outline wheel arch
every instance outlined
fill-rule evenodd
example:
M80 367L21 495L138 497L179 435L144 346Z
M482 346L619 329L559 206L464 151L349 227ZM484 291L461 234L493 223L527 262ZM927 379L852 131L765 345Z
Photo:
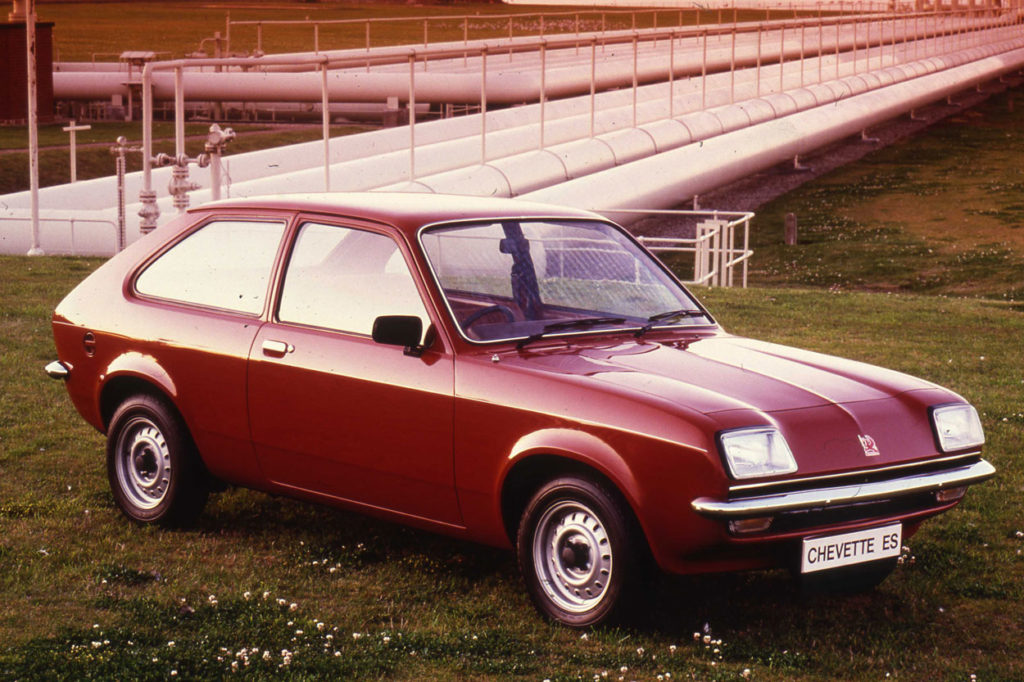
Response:
M174 398L177 394L176 387L167 372L158 364L154 358L137 353L128 353L117 358L107 367L106 378L101 387L98 403L104 433L109 428L111 420L117 408L124 400L133 395L140 394L151 395L164 401L183 418L175 403Z
M565 475L577 475L595 480L618 497L630 514L638 529L644 533L644 543L650 546L637 511L640 491L630 468L621 456L609 445L591 434L565 429L549 429L532 434L520 440L510 457L501 484L499 499L501 507L500 512L506 534L514 546L519 521L532 495L546 482Z

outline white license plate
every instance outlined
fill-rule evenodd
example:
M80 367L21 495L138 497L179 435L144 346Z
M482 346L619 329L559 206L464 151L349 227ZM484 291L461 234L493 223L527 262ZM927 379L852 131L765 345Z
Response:
M803 539L801 567L802 574L900 556L901 549L902 528L901 523L836 535Z

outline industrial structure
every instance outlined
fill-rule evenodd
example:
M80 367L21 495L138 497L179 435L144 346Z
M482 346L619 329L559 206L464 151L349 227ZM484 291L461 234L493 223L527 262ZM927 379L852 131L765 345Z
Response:
M142 153L145 170L124 177L120 194L114 176L40 190L40 245L46 253L110 254L191 204L221 197L287 192L363 190L435 192L522 197L595 210L667 208L689 202L693 197L938 101L1017 73L1024 65L1022 6L998 7L972 2L961 7L919 8L779 20L590 31L418 45L270 55L205 57L162 61L137 52L112 65L58 63L52 76L55 101L121 102L126 116L141 115L145 132L138 149L122 140L122 153ZM323 141L229 156L231 132L214 125L203 155L185 155L184 124L189 115L208 115L219 107L243 107L264 116L298 110L323 122ZM28 192L0 197L0 251L23 254L31 247ZM329 122L369 107L402 125L330 139ZM178 138L174 155L154 155L151 145L154 107L173 105Z

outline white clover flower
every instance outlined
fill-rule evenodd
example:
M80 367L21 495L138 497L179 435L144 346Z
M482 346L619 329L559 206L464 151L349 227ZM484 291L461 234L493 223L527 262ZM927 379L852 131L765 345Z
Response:
M167 644L168 647L171 648L175 647L175 641L171 640L173 641L168 641Z
M752 674L750 668L746 668L742 671L741 676L745 679L750 679L751 675Z
M703 643L707 645L711 643L711 636L709 635L704 635L703 639Z
M353 640L357 640L361 638L362 634L357 632L353 632L352 635Z
M583 633L580 637L581 640L586 641L589 639L588 635L587 633Z
M262 655L262 659L266 661L267 661L271 660L272 656L269 650L265 650Z
M322 632L325 628L326 627L324 623L320 621L316 622L316 626L317 630Z
M341 657L341 652L339 651L335 651L334 654L335 657Z
M281 606L283 606L287 604L286 600L282 598L278 598L277 600L277 604Z
M643 647L638 647L636 650L637 655L639 656L643 656L644 652L645 651Z
M674 654L676 652L677 648L677 646L675 645L670 645L669 648L670 654Z
M178 675L178 671L176 670L171 670L170 672L170 676L174 677Z
M627 666L622 666L620 669L620 673L624 674L629 671Z
M98 648L103 646L103 643L99 641L92 641L91 644L93 648Z
M390 636L384 636L383 639L383 643L386 644L390 643L391 639Z
M295 612L298 608L298 604L293 602L289 606L289 611Z
M245 591L243 594L243 598L246 600L250 600L253 594L249 591Z
M262 594L262 598L263 600L267 600L270 596L272 594L268 591L264 591Z
M295 635L298 636L300 636L304 634L304 631L301 629L296 629L295 631Z

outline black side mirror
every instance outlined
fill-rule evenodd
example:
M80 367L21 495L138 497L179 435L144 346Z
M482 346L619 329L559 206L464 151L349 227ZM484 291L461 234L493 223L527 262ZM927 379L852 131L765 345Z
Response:
M420 356L426 347L421 345L421 340L423 336L423 328L421 319L415 316L401 315L387 315L377 317L374 321L372 332L372 337L375 342L390 345L404 346L406 355Z

